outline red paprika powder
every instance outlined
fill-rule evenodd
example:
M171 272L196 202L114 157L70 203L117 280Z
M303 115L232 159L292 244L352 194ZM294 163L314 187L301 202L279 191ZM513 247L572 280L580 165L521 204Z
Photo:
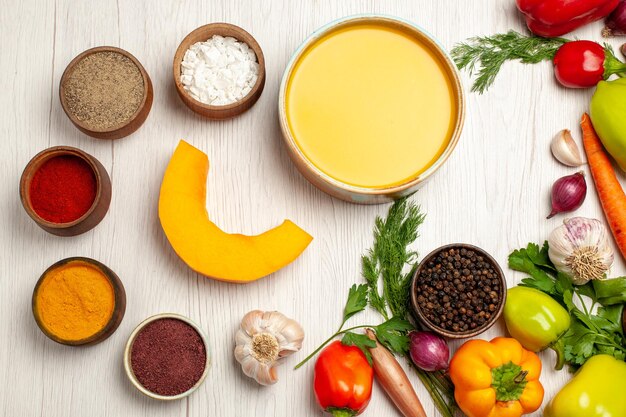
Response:
M97 191L97 184L95 174L88 162L75 155L60 155L45 161L35 173L30 183L29 196L31 205L36 214L46 221L57 223L66 223L74 221L84 215L92 207Z

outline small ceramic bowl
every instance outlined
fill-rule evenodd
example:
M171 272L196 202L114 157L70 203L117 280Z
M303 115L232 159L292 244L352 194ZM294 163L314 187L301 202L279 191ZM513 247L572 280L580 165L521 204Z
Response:
M364 14L345 17L332 22L313 32L297 49L288 63L283 75L279 92L278 111L283 140L291 160L302 175L317 188L335 197L352 203L365 204L374 204L387 203L414 193L448 160L460 138L465 118L465 98L460 76L455 63L439 42L422 28L408 21L393 16ZM336 179L324 172L309 160L299 145L289 125L287 113L287 94L289 82L300 61L318 41L329 34L357 24L368 24L378 26L390 27L409 35L427 47L440 62L445 75L450 79L452 94L457 110L452 121L454 127L446 148L436 160L421 174L400 184L378 188L367 188L346 183Z
M150 77L140 62L130 53L122 49L109 46L102 46L89 49L76 56L67 66L61 78L59 89L60 100L63 110L74 125L82 132L92 137L100 139L119 139L127 136L135 132L145 121L151 109L153 98L153 88ZM99 52L115 52L125 56L131 60L137 67L142 75L144 87L144 92L142 100L139 106L133 115L127 120L117 125L102 130L94 129L78 119L70 110L65 95L65 85L67 78L71 75L75 68L76 64L88 56Z
M32 158L23 171L20 182L20 195L23 206L29 216L43 229L50 233L60 236L72 236L81 234L92 229L104 218L110 205L112 188L110 178L105 168L96 158L77 148L65 146L58 146L43 150ZM41 218L33 209L30 198L30 186L33 177L40 167L49 159L64 155L76 156L87 162L92 169L96 179L96 196L90 209L81 217L71 222L65 223L54 223Z
M173 313L161 313L150 317L146 319L135 328L127 341L124 353L124 366L127 376L131 382L140 392L149 397L157 400L168 401L181 399L188 396L198 389L205 380L211 365L211 359L210 350L207 337L201 328L197 324L187 317ZM179 320L187 324L196 330L204 344L206 355L206 361L204 371L200 378L193 387L186 391L177 395L169 396L160 395L146 389L139 381L133 372L131 360L131 350L136 337L149 323L156 321L162 319L174 319Z
M177 92L184 104L196 113L206 118L216 120L233 118L243 113L252 107L260 97L265 85L265 62L262 50L257 41L245 30L237 26L226 23L213 23L199 27L187 35L180 44L174 56L173 69L174 82ZM186 52L194 43L206 41L215 35L226 37L232 37L247 44L255 53L259 67L259 72L257 80L251 91L245 97L238 101L227 105L217 106L203 103L191 97L184 88L181 79L181 64Z
M486 331L495 323L502 314L506 300L507 290L507 285L505 276L502 270L494 258L482 249L472 245L459 243L457 244L451 244L440 247L434 250L430 253L422 260L415 273L412 280L410 297L413 312L418 321L423 325L434 332L442 336L453 339L460 339L473 337ZM418 294L419 277L422 270L429 261L441 252L450 249L465 249L470 250L481 256L490 264L496 272L499 283L499 302L490 319L481 326L471 330L456 332L443 329L430 322L422 312L417 300Z
M40 277L33 291L32 302L32 311L36 322L40 329L47 337L56 342L61 344L73 346L80 346L93 345L102 342L113 334L119 326L125 314L126 302L126 296L124 287L118 276L109 268L105 265L93 259L82 257L71 257L59 261L49 267ZM48 273L70 263L86 263L98 269L109 281L113 289L115 300L114 310L111 317L106 325L98 332L90 337L79 340L65 340L50 332L43 324L40 317L37 302L37 294L40 287Z

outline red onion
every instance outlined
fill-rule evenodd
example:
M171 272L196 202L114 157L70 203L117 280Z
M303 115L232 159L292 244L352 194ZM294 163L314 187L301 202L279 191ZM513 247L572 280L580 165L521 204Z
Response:
M557 214L564 212L570 212L579 208L585 200L587 189L584 173L582 171L575 174L558 179L554 184L552 188L552 210L550 214L547 218L551 218Z
M602 32L603 37L623 36L626 35L626 1L622 0L617 7L607 18L605 22L605 27Z
M450 354L448 346L444 339L430 332L420 332L414 331L409 334L410 340L410 356L414 364L419 368L425 371L430 372L440 370L447 369Z

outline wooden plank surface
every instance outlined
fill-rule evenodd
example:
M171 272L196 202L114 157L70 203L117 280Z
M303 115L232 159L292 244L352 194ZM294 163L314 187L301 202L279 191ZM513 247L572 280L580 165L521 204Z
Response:
M258 416L320 416L311 387L313 361L297 372L290 369L336 327L349 285L360 280L359 256L370 245L373 217L386 211L388 206L357 206L335 200L315 189L297 173L282 146L277 120L277 92L282 72L291 53L315 28L344 15L367 12L392 14L417 22L431 32L447 47L470 36L524 28L511 0L489 0L469 3L456 0L341 0L296 1L218 0L101 0L1 0L0 27L3 43L0 55L0 131L5 145L0 155L0 264L2 268L0 346L0 410L4 416ZM577 124L592 92L560 89L553 80L549 63L533 66L507 65L488 95L468 94L468 116L462 140L448 163L413 197L429 215L415 247L423 254L447 242L469 242L489 250L504 267L509 250L544 238L564 217L547 220L550 186L556 178L576 171L558 165L549 154L549 139L560 129L571 128L579 139ZM316 238L298 261L270 277L243 287L206 280L192 272L174 255L159 226L156 208L160 183L167 160L181 137L208 153L211 162L208 209L214 221L228 231L257 234L289 217ZM187 33L200 25L218 21L232 22L248 30L261 43L267 62L267 82L263 95L251 111L232 121L208 123L186 109L175 93L170 65L177 45ZM58 98L58 83L66 64L81 51L99 45L119 46L133 53L150 73L154 86L154 106L144 126L132 136L115 142L94 140L81 134L63 114ZM39 275L53 262L69 256L90 256L112 267L124 282L128 297L127 313L118 331L104 343L90 348L70 348L50 342L37 328L30 312L31 291ZM74 238L57 238L39 229L23 211L17 194L20 173L32 155L47 147L60 144L80 147L98 158L108 170L113 182L113 198L109 214L95 230ZM162 404L143 397L128 382L123 372L122 355L127 336L142 319L159 312L179 312L199 322L210 337L214 364L203 387L187 400ZM299 320L307 331L303 351L285 361L277 386L260 387L243 376L232 355L234 333L243 314L256 308L280 311ZM568 373L551 371L552 353L544 353L544 382L548 400L569 377ZM378 386L366 416L399 415ZM603 218L593 188L578 215ZM411 375L429 416L438 416L424 387ZM576 32L575 36L599 40L599 24ZM624 263L618 255L613 274L624 274ZM501 323L483 336L487 338L505 331ZM510 287L523 277L507 270ZM364 323L377 317L371 312L354 319Z

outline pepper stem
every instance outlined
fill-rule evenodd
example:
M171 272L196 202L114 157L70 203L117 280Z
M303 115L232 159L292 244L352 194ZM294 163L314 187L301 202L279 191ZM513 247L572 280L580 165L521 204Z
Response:
M335 417L352 417L357 415L357 412L354 410L346 408L342 408L328 407L325 411Z
M524 382L528 373L529 372L525 370L521 372L513 379L513 382L516 384L520 384Z
M616 57L611 47L607 45L605 48L605 59L604 66L605 70L603 76L606 81L610 76L615 75L622 77L626 76L626 64L624 63Z
M512 362L509 362L498 367L492 369L492 386L496 392L496 400L501 402L516 401L521 397L527 383L527 379L528 371L522 369L522 367Z
M556 359L555 370L560 370L563 368L565 361L564 343L562 336L548 347L553 350L556 354Z

